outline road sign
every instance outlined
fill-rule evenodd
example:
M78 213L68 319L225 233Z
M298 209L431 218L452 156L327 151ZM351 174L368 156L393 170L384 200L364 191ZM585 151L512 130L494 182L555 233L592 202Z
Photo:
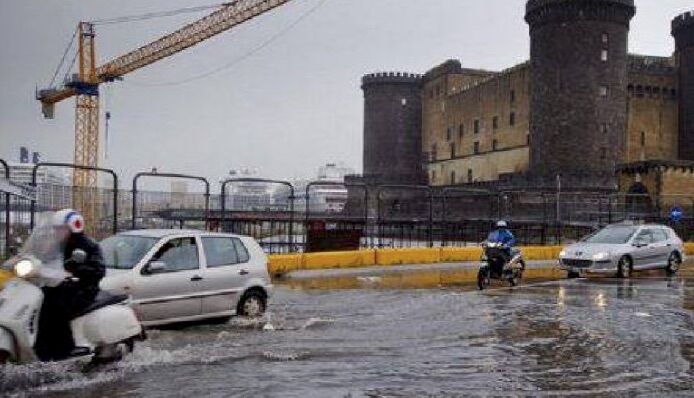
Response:
M674 206L670 211L670 220L674 222L680 222L683 216L683 212L681 208L678 206Z

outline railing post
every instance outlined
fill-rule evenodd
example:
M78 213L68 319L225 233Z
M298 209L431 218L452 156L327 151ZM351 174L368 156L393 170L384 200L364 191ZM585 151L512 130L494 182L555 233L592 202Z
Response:
M6 191L5 196L5 242L5 255L9 254L9 248L11 243L10 232L10 219L11 215L10 208L10 193ZM3 159L0 159L0 163L4 168L4 173L6 180L10 181L11 174L9 166Z

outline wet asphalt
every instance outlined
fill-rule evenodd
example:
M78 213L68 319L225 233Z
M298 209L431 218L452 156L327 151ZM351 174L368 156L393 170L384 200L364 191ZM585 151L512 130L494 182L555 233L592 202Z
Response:
M396 280L354 275L350 281L339 284L317 281L279 285L266 318L260 321L233 320L227 323L187 325L149 332L149 340L137 347L135 353L119 364L85 374L78 363L11 366L0 371L0 391L1 395L67 397L404 397L517 396L694 396L694 270L689 267L673 278L658 272L640 274L631 280L597 279L530 281L515 289L500 284L482 293L469 283L447 283L441 278L426 277L432 272L408 273Z

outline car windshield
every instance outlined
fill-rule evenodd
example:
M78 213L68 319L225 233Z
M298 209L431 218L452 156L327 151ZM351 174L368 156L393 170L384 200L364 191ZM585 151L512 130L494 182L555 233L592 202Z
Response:
M620 226L618 227L611 227L603 229L589 236L582 241L586 243L607 244L626 244L637 230L637 228L632 226Z
M115 235L104 240L100 243L103 253L105 264L107 268L116 269L132 269L153 246L157 242L157 238L148 237Z

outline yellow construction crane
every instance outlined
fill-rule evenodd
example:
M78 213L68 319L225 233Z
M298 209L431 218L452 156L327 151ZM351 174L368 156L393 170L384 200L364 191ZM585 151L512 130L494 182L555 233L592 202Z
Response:
M37 99L42 103L42 111L45 118L53 118L55 104L71 97L76 97L74 160L75 165L97 167L99 156L99 85L119 79L125 75L182 51L205 40L287 3L292 0L239 0L219 5L219 9L200 19L187 25L176 31L108 62L100 66L96 63L94 22L79 22L77 29L77 72L60 86L37 91ZM90 190L97 185L96 172L86 170L73 170L73 186ZM96 205L93 200L80 199L75 195L75 207L80 208L91 220L96 214Z

